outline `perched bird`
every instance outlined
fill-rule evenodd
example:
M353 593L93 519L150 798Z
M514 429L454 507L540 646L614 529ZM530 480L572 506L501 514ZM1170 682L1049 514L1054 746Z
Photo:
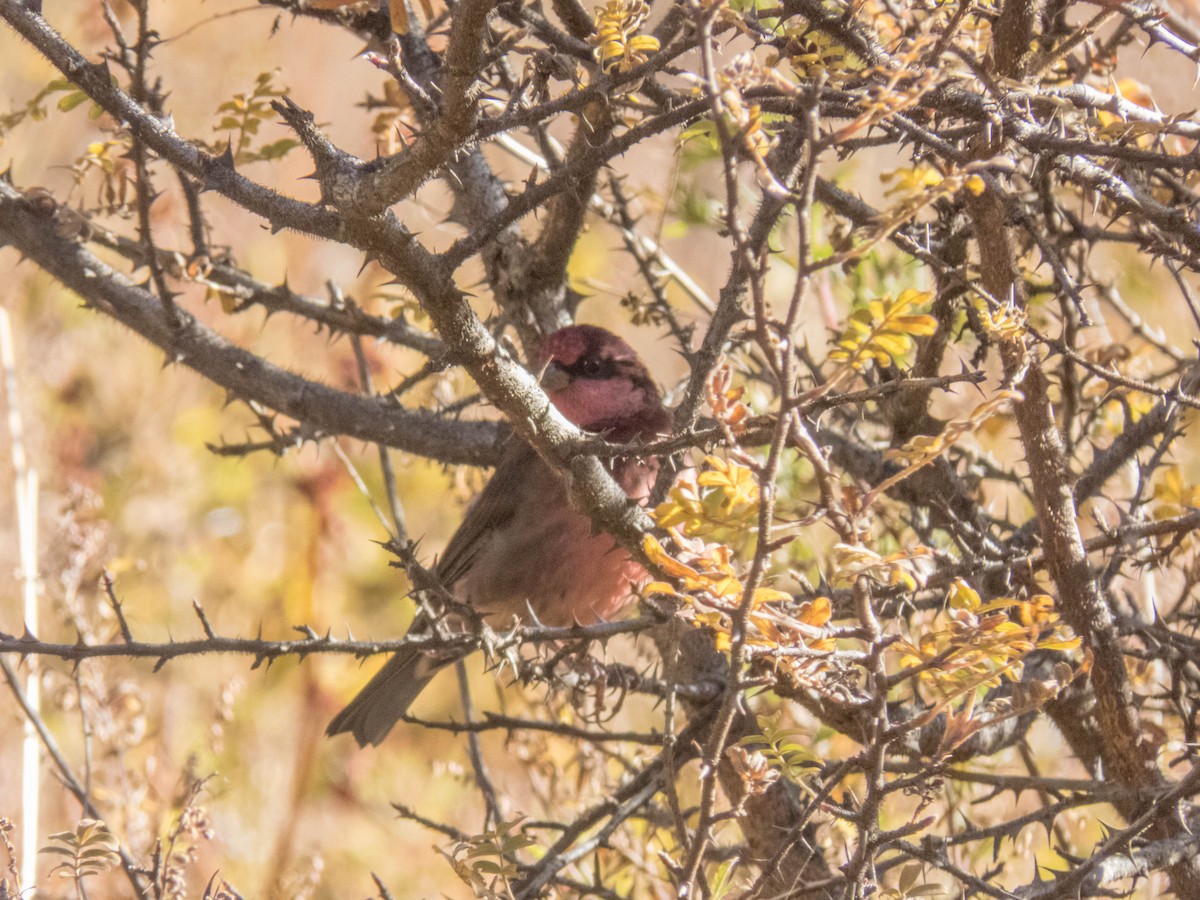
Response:
M458 601L470 605L490 626L505 628L532 615L542 624L554 627L587 624L613 616L627 604L647 574L609 535L596 532L590 519L572 507L563 480L520 438L514 437L494 474L450 540L434 571ZM667 433L671 418L647 369L627 342L601 327L576 324L549 335L541 347L542 387L562 415L580 428L603 435L611 442L629 443ZM416 648L398 651L328 727L328 735L350 731L361 746L379 744L438 670L459 658L446 652L425 653ZM656 459L616 458L610 468L614 478L632 499L645 501L659 469ZM419 615L408 634L427 633L430 623Z

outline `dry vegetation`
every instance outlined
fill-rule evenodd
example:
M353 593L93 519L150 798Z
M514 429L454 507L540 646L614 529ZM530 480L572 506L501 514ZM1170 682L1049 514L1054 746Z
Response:
M583 897L1200 897L1200 661L1195 471L1186 434L1197 400L1200 124L1189 103L1200 47L1179 3L1102 0L655 0L421 3L313 0L46 3L0 0L0 164L4 453L0 455L0 664L0 897ZM443 674L381 749L362 751L322 730L404 632L426 569L514 430L565 474L582 509L645 561L654 578L629 618L597 626L481 635L466 675ZM649 509L630 508L602 463L621 451L554 416L523 361L540 336L575 319L609 325L639 346L675 409L675 434L644 450L670 461Z

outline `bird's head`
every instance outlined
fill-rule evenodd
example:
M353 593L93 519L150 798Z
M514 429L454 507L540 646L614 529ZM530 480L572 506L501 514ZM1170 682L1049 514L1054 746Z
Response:
M544 340L540 354L544 366L541 382L546 393L564 417L585 430L603 433L612 441L628 441L637 437L665 433L669 428L669 414L663 405L657 388L648 371L633 349L620 337L600 327L588 325L574 325L556 331Z

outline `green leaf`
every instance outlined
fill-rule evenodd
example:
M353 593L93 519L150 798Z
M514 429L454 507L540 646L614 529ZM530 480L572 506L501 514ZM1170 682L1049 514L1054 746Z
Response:
M922 867L920 863L912 863L903 867L900 873L898 885L902 893L907 894L914 885L921 874Z
M258 158L269 161L283 158L289 152L299 146L299 141L289 138L285 138L263 146L258 152Z
M84 92L77 92L68 94L59 100L56 107L63 112L68 112L89 100L89 98Z
M947 895L947 891L943 886L934 884L928 884L915 887L906 895L911 898L926 897L942 897Z
M63 847L48 846L39 849L38 853L51 854L56 854L72 858L74 858L75 854L74 850Z

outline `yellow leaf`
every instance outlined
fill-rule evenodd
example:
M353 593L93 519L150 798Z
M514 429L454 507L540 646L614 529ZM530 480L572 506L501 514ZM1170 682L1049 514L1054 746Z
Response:
M977 592L961 579L955 579L950 589L948 600L951 609L962 609L974 612L980 609L982 602Z
M1077 649L1081 646L1082 642L1081 638L1077 637L1057 639L1052 639L1038 642L1037 646L1041 649L1068 651Z
M831 360L847 362L852 369L862 370L868 362L873 361L880 365L887 365L895 362L913 348L915 337L927 336L935 332L938 324L934 317L923 314L912 314L907 311L916 304L928 302L932 294L907 288L895 299L889 294L880 299L872 300L852 313L829 356Z
M651 535L647 535L643 542L643 549L648 559L670 576L682 579L694 579L699 577L699 573L670 556L660 542Z
M656 582L648 583L642 587L641 592L643 596L663 595L676 597L680 596L677 590L671 585L665 582Z
M784 602L792 600L791 594L785 592L770 588L761 587L755 590L752 603L754 607L773 602Z

